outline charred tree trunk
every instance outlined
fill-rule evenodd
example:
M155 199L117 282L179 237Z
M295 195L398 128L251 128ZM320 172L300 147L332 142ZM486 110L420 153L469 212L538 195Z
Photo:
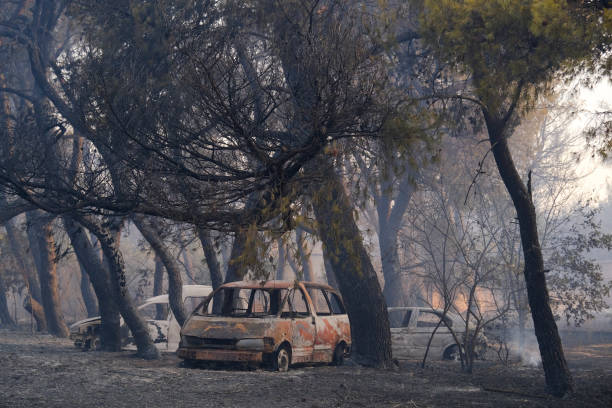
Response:
M102 349L106 351L121 351L120 320L119 309L114 299L110 284L110 274L104 265L97 249L90 241L86 230L69 216L64 216L63 219L65 229L70 239L79 263L83 266L82 271L86 272L97 296L101 320L100 334Z
M0 325L10 327L12 328L17 326L14 320L11 316L8 308L8 304L6 296L7 288L3 277L0 272Z
M203 250L205 258L208 268L213 289L218 288L223 282L223 276L217 255L211 238L210 231L202 229L198 229L198 236L200 240Z
M550 392L556 396L562 396L573 390L573 381L566 362L561 341L556 323L549 302L549 296L545 276L543 256L539 241L535 208L531 197L530 174L527 187L523 182L516 168L509 149L505 133L507 122L494 118L484 111L485 119L494 158L501 177L512 199L518 218L525 265L524 270L528 299L532 315L536 338L538 342L547 384Z
M93 317L99 315L97 302L91 286L91 282L89 277L82 263L79 260L79 265L81 274L80 281L80 286L82 298L87 312L87 317Z
M44 310L48 331L52 334L58 337L68 337L69 331L64 321L62 313L59 293L57 272L55 256L56 256L55 245L51 221L43 220L44 215L28 213L28 221L31 225L28 229L28 235L33 257L38 270L41 289L42 303Z
M168 295L170 307L179 325L182 326L186 320L187 316L182 299L182 279L180 266L177 260L172 255L169 249L165 244L160 236L158 231L142 216L138 215L133 215L133 221L144 237L151 246L158 257L162 260L168 275Z
M379 367L389 367L392 363L390 327L385 302L378 279L353 216L353 210L339 177L327 162L321 167L319 162L310 165L310 170L317 173L323 171L322 178L327 182L313 194L313 207L319 230L319 235L327 252L349 315L353 337L353 355L356 362L365 365Z
M155 266L153 288L153 296L158 296L163 294L164 266L160 258L156 254L155 259ZM164 320L167 315L167 306L162 304L156 304L156 320Z
M47 330L46 321L41 303L42 302L40 290L40 284L36 272L34 271L35 267L28 262L25 239L21 236L14 219L8 221L5 226L11 249L15 257L17 266L28 290L27 304L24 299L24 308L32 315L36 322L38 332Z
M125 274L125 265L123 257L118 245L118 241L117 236L121 229L122 221L114 219L109 227L103 226L94 220L89 219L79 218L80 222L96 235L102 247L106 262L109 268L111 287L114 297L124 320L133 335L137 348L139 356L146 359L156 359L160 357L160 353L154 344L149 334L148 327L138 312L133 303L128 291L127 282Z

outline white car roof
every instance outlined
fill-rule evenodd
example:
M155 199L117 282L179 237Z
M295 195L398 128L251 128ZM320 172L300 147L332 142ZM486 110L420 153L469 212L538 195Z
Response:
M208 285L183 285L182 289L182 293L183 299L190 297L204 297L209 295L212 291L212 287ZM142 306L150 304L168 304L168 294L156 296L146 299Z

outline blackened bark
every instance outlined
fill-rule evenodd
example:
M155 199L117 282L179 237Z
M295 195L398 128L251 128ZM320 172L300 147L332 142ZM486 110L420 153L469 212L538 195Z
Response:
M210 275L211 282L213 289L218 288L223 282L223 276L217 255L212 240L211 236L210 231L202 229L198 229L198 236L200 240L203 250Z
M120 320L119 309L114 299L110 281L110 275L99 255L98 249L93 245L89 239L87 231L70 216L64 216L63 219L65 229L70 239L79 263L83 266L82 271L86 272L97 296L101 319L100 337L102 349L106 351L121 351Z
M155 259L155 266L153 288L153 296L163 295L164 266L160 258L156 254ZM164 320L167 315L167 306L163 304L156 304L156 320Z
M96 235L102 247L104 254L106 263L109 267L111 287L113 294L122 316L125 322L132 334L137 347L137 354L141 357L147 359L157 359L161 355L151 339L147 326L134 305L128 291L126 275L125 274L125 263L121 252L118 246L117 237L121 228L122 220L112 220L110 226L103 226L94 220L80 217L79 222L84 225L92 232Z
M6 295L7 289L4 279L0 272L0 324L3 326L12 328L16 326L15 322L10 313L8 307Z
M43 219L44 215L39 212L35 214L31 212L26 215L30 225L28 229L28 236L34 259L38 271L41 289L42 303L49 333L59 337L68 337L69 331L64 321L61 307L58 284L57 270L55 257L56 253L52 225L51 221Z
M31 313L37 324L37 331L41 332L47 330L46 320L41 302L40 284L34 266L27 260L29 259L25 248L26 244L24 238L15 224L15 220L13 219L5 223L5 228L11 249L15 257L17 266L26 286L28 290L28 295L24 302L24 308Z
M573 390L573 381L566 362L561 341L556 323L549 302L549 298L544 269L544 262L538 236L536 213L530 193L530 189L524 184L513 161L506 138L505 131L506 123L498 119L491 117L485 110L484 114L493 154L501 177L512 199L518 217L525 264L524 273L529 303L532 315L536 338L538 342L547 384L550 392L556 396L562 396Z
M316 166L321 163L311 163L311 171L323 172L322 177L326 181L319 190L313 194L313 207L318 226L319 234L337 279L338 286L345 302L350 321L353 338L353 357L356 362L365 365L379 367L391 367L392 361L390 329L386 305L378 279L353 216L353 210L339 177L330 165Z
M182 299L182 279L180 266L178 262L174 257L155 228L151 225L150 221L139 215L134 215L132 219L134 223L155 252L157 256L161 259L167 272L168 280L168 297L170 307L179 325L182 326L186 320L187 316Z
M87 312L87 317L93 317L99 315L97 302L91 286L91 282L89 277L82 263L79 260L79 265L81 274L80 281L80 286L82 298Z

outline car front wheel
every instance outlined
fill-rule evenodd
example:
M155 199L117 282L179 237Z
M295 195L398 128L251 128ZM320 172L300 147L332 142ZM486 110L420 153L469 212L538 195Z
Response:
M275 354L273 362L273 367L275 371L284 372L288 371L291 359L291 356L287 346L281 346Z

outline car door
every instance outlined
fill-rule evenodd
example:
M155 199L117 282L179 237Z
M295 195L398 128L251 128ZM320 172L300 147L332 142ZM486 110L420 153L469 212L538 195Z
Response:
M423 357L429 340L436 326L438 327L432 339L429 351L429 356L438 356L442 354L442 349L449 341L450 332L443 322L438 325L441 319L441 315L433 310L431 309L420 309L416 318L416 324L414 332L416 347L419 358Z
M307 290L311 300L314 309L316 313L315 318L315 339L313 361L320 362L331 362L333 357L334 348L339 341L339 334L340 330L339 323L339 316L332 315L331 309L326 296L322 289L313 287L309 287Z
M297 287L290 290L286 301L283 308L282 316L291 320L290 330L291 346L291 363L308 362L312 361L315 341L315 318L310 309L307 298L301 288Z
M418 349L418 340L415 336L416 314L414 309L406 308L393 309L389 311L391 318L391 330L392 350L394 358L402 359L417 358L420 353Z

